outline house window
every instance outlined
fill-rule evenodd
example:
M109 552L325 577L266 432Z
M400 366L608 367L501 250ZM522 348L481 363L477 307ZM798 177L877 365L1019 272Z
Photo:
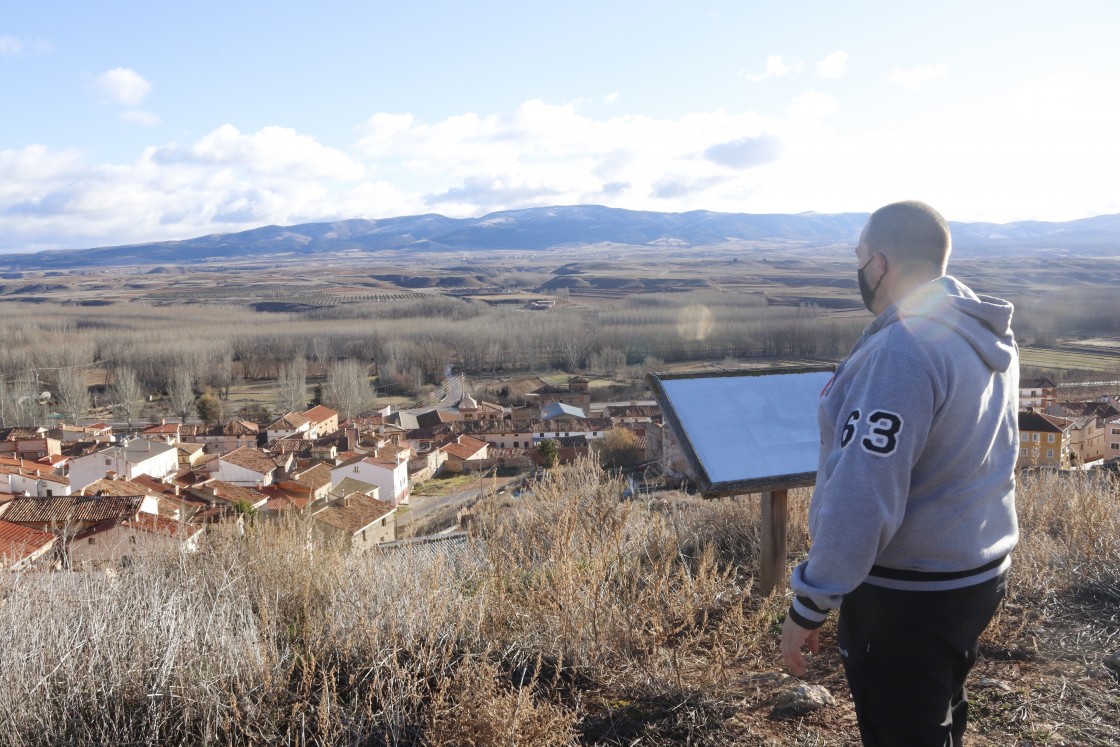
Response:
M516 441L514 441L513 444L513 448L520 448L520 442Z
M53 490L51 489L47 489L46 492L46 496L48 497L52 497L53 495Z
M1029 434L1027 433L1021 433L1020 436L1020 440L1023 441L1029 441Z
M1111 435L1120 435L1120 428L1112 428L1111 431Z
M112 460L110 458L106 458L105 460L105 464L107 465L111 465L112 464Z
M1048 449L1047 452L1047 457L1049 458L1053 458L1054 454L1054 453L1053 449Z
M1110 449L1113 450L1120 450L1120 443L1110 443Z
M1026 457L1027 455L1027 449L1025 448L1021 448L1020 451L1020 457Z
M1040 434L1038 433L1033 433L1032 435L1032 439L1035 443L1040 442Z
M133 545L137 544L137 539L135 535L129 537L129 544Z
M361 532L361 538L363 542L365 542L367 538L366 530L364 528Z
M356 464L353 468L353 472L356 473L357 473L360 471L360 467L357 465Z
M94 545L97 538L91 537L88 539L88 544L90 545Z
M1052 434L1048 434L1047 442L1050 443L1054 443L1055 436L1051 433Z

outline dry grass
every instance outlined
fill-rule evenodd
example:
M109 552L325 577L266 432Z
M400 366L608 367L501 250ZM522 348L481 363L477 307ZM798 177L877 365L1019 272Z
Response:
M593 744L842 745L857 739L828 625L814 678L837 693L841 705L791 723L768 718L778 687L777 634L787 597L751 591L757 552L758 510L755 500L706 502L680 495L654 505L618 501L622 489L590 463L551 473L532 494L480 518L476 539L454 551L347 556L339 547L308 547L300 524L260 527L246 537L211 534L197 555L149 556L115 573L23 574L0 580L0 744L539 745ZM1023 479L1019 504L1023 528L1010 598L987 636L974 679L998 679L1006 686L977 689L973 744L1114 744L1120 725L1118 682L1100 663L1120 643L1117 497L1111 485L1043 475ZM791 494L790 560L802 557L808 543L803 519L808 490Z

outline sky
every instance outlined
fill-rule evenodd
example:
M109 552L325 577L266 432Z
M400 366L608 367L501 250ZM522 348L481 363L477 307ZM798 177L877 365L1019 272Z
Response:
M1065 220L1120 212L1120 43L1120 2L950 1L935 3L717 0L394 2L381 1L195 0L189 3L0 0L0 252L90 247L188 238L270 225L436 213L459 218L533 206L591 204L638 210L762 213L867 212L896 199L923 199L954 221Z

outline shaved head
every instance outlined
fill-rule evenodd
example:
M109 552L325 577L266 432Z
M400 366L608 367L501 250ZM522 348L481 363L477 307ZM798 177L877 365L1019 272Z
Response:
M902 265L927 264L935 267L944 274L951 248L951 237L947 222L937 211L927 204L919 201L904 201L890 204L875 211L870 217L864 231L864 240L869 250L881 253Z

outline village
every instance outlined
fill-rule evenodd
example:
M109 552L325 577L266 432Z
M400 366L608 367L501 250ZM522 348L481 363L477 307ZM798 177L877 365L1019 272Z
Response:
M423 498L413 499L416 486L449 474L478 475L474 490L461 495L448 524L436 532L460 537L487 485L522 484L542 468L573 462L593 451L613 467L643 467L643 475L656 474L664 486L687 483L687 463L655 400L594 402L587 378L572 375L565 386L544 385L528 395L529 404L504 407L463 393L458 401L418 412L387 407L340 421L338 412L322 405L284 414L263 428L245 418L214 425L161 421L124 430L104 422L0 429L0 562L9 570L84 570L127 565L139 551L168 547L191 553L204 546L207 531L222 528L243 532L247 521L307 520L310 541L341 542L354 553L397 546L419 538L398 536L399 520ZM1021 381L1019 469L1046 470L1115 469L1120 460L1120 399L1111 395L1088 401L1063 401L1054 382L1046 378Z

